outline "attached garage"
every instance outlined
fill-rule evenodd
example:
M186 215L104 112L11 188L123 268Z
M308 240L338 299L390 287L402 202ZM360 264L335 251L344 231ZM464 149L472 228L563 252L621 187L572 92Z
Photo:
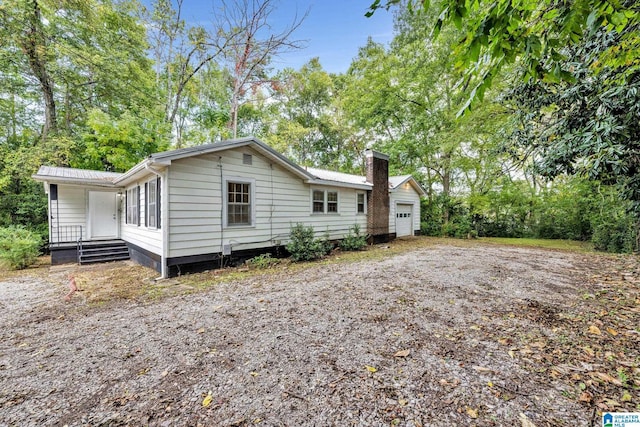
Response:
M413 204L402 204L398 203L396 210L396 237L409 236L413 235Z

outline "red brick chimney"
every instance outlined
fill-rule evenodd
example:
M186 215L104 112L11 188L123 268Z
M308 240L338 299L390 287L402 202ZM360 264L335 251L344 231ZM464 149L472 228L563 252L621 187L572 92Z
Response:
M381 243L389 241L389 195L388 164L389 156L372 150L366 150L365 154L366 158L366 174L367 182L373 184L373 188L368 195L367 206L367 232L370 236L371 243Z

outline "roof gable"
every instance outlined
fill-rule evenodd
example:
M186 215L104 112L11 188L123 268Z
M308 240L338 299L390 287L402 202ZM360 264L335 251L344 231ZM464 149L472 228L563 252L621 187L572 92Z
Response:
M389 183L390 191L394 191L400 188L403 184L408 184L421 196L426 196L426 192L415 179L412 175L404 175L400 176L395 176L389 177Z
M152 154L125 173L114 181L116 184L125 185L130 181L136 179L139 175L148 173L144 170L154 165L161 166L166 166L170 165L172 161L185 158L225 151L246 146L250 146L255 150L291 172L301 178L307 180L313 179L312 175L263 142L253 137L242 138L224 141Z

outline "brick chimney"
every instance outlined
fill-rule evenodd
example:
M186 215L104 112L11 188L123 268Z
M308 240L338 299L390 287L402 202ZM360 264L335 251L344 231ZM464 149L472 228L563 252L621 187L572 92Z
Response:
M389 241L389 195L388 164L389 156L372 150L366 150L365 154L366 160L366 177L368 182L373 184L373 188L368 195L367 204L367 232L370 236L371 243L381 243Z

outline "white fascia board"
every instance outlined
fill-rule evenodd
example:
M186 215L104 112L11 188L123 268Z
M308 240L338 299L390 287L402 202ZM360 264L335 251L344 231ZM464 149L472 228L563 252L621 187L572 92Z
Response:
M335 181L316 179L311 180L307 180L306 183L313 185L330 186L334 187L349 188L363 190L372 190L374 185L368 184L358 184L348 183Z

